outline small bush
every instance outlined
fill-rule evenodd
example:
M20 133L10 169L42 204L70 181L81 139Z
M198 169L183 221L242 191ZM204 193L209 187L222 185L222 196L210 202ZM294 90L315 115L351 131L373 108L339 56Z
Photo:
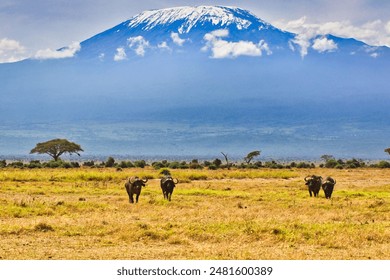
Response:
M45 223L40 223L38 224L34 227L35 232L36 231L41 231L43 232L54 231L53 227Z
M335 168L338 164L338 163L335 159L331 159L329 160L325 163L325 167L328 168Z
M34 161L30 161L30 163L26 166L31 169L36 168L42 168L42 165L39 160L32 160Z
M147 165L146 164L145 160L139 160L134 162L134 166L139 168L143 168Z
M61 161L57 161L51 160L53 161L50 161L44 164L44 167L51 168L57 168L62 167L63 162Z
M67 169L72 168L72 164L68 162L63 162L60 166L60 167L65 168Z
M92 167L95 165L94 161L87 161L83 163L83 166Z
M13 162L8 165L8 166L16 168L23 168L24 166L23 162L17 161L18 162Z
M188 178L193 181L194 180L207 180L208 176L207 178L207 175L203 174L191 174Z
M108 157L107 161L105 163L105 167L114 167L115 163L115 159L112 157Z
M218 168L216 165L212 164L208 166L208 169L211 170L217 170Z
M152 165L154 169L158 170L162 168L166 167L166 165L164 163L160 162L153 162Z
M171 173L169 169L164 168L162 169L161 169L159 173L160 175L169 176L171 175Z
M380 161L377 165L377 167L382 168L390 168L390 163L387 161Z
M169 163L168 168L173 169L179 169L180 167L180 163L176 161Z

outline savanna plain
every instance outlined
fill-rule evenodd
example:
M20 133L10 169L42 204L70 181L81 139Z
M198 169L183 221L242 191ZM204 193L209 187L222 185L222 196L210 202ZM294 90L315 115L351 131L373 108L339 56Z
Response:
M368 259L385 260L390 259L390 173L389 169L362 168L346 170L319 168L310 169L206 170L171 170L172 176L179 180L170 201L164 200L159 183L160 171L147 167L118 170L114 168L38 169L5 168L0 170L0 259L14 260L49 259L72 260L113 259L140 259L198 260L233 259L237 260L266 259L279 260ZM332 198L326 200L322 189L318 198L310 197L303 177L312 174L331 176L337 180ZM124 185L127 177L136 176L150 178L137 204L130 204Z

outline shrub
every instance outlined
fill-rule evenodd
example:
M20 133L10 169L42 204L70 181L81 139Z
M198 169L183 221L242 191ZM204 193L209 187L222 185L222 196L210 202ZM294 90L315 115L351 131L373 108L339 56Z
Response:
M108 157L107 161L105 163L105 167L114 167L115 163L115 161L113 157Z
M208 169L211 170L217 170L218 168L216 165L212 164L208 166Z
M44 164L43 166L49 168L57 168L62 167L63 162L61 161L57 161L51 160L53 161L50 161Z
M16 168L23 168L24 166L23 162L17 161L18 162L13 162L8 165L9 166Z
M285 167L284 166L280 164L273 160L274 161L269 162L265 162L264 166L267 168L277 169L281 169Z
M381 161L377 164L377 167L382 168L390 168L390 163L387 161L383 161L385 160Z
M180 163L176 161L169 163L168 168L175 169L179 169L180 167Z
M72 162L70 163L72 168L80 168L80 164L77 162Z
M35 168L42 168L42 165L39 160L32 160L27 166L27 167L32 169Z
M338 164L338 163L335 159L331 159L329 160L325 163L325 167L328 168L335 168Z
M308 163L304 162L300 162L297 164L297 168L311 168L311 165Z
M203 166L199 164L199 163L197 159L193 159L189 165L189 168L194 169L203 169Z
M154 169L158 170L162 168L166 167L166 165L164 163L160 162L153 162L152 165Z
M45 223L40 223L38 224L34 227L35 232L36 231L41 231L43 232L54 231L53 227Z
M355 168L364 167L365 165L365 164L362 160L352 159L353 160L348 160L346 163L346 167L349 168Z
M337 169L343 169L344 168L342 164L338 164L334 167Z
M147 165L146 164L145 160L139 160L134 162L134 166L139 168L143 168Z
M208 176L207 178L207 175L203 174L192 174L187 177L191 180L207 180Z
M182 161L180 164L180 169L188 169L189 167L187 163L188 162Z
M7 160L1 160L0 163L0 168L3 168L7 166L6 161Z
M218 159L215 159L212 163L218 168L221 166L222 162L221 160L217 158Z
M159 173L160 175L169 176L171 175L171 173L169 169L164 168L162 169L161 169Z
M68 168L72 168L72 164L68 162L62 162L62 165L61 163L60 167L68 169Z
M84 162L83 165L84 166L91 167L95 165L94 161L86 161L88 162Z

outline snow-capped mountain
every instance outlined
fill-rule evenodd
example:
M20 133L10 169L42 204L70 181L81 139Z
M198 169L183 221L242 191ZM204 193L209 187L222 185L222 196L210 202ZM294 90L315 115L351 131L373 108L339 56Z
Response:
M200 6L173 8L143 12L118 25L77 44L57 50L62 56L71 58L46 60L44 56L16 63L0 65L0 123L2 131L0 138L0 154L28 151L38 142L53 137L69 138L81 144L84 150L94 153L157 155L207 155L224 151L239 155L254 149L261 149L265 155L279 157L333 155L338 156L377 157L382 155L390 137L389 110L390 53L388 48L370 46L351 38L341 38L325 33L309 37L280 30L246 10L229 7Z
M152 54L158 52L189 52L193 54L202 51L204 56L215 58L229 58L241 56L253 56L291 54L303 57L309 53L320 54L345 54L354 55L359 54L376 56L384 52L384 48L373 48L353 39L345 39L336 37L329 34L322 34L310 37L283 31L264 21L248 11L239 8L215 6L200 6L196 7L180 7L143 12L124 22L81 43L80 57L97 58L108 60L124 60L130 56L144 56L148 53Z
M197 51L206 50L208 45L224 39L235 40L227 43L234 44L245 44L255 56L262 49L259 45L263 37L267 37L269 42L285 42L293 38L292 34L282 31L263 21L248 11L237 8L206 6L181 7L143 12L124 22L81 43L81 56L106 58L110 59L124 57L129 51L143 57L147 52L152 53L158 51Z
M189 33L191 29L200 26L211 23L212 25L222 27L228 27L232 25L239 30L246 29L250 26L256 24L261 24L258 26L270 26L270 25L257 19L254 15L247 11L236 8L224 7L202 6L196 7L185 7L162 9L163 10L146 11L134 17L127 22L126 23L129 28L140 28L149 31L162 26L170 26L179 23L178 31L180 34Z

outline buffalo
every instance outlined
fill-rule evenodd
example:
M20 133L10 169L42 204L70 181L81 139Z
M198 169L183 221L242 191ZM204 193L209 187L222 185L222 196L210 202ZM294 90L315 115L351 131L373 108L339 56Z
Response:
M318 197L318 194L321 188L322 184L322 178L321 176L311 175L313 176L308 176L304 178L305 181L309 191L310 196L311 198L313 193L314 195L314 197Z
M175 179L170 176L166 176L160 180L160 185L163 193L164 199L171 201L171 197L176 184L178 183L178 179L175 178Z
M131 177L126 181L125 186L127 192L129 197L129 201L130 203L134 203L134 195L136 196L135 200L137 204L141 193L141 189L145 186L148 180L148 179L143 180L138 178L139 177Z
M331 177L327 177L322 185L322 188L325 194L326 199L330 199L332 195L334 188L335 183L336 185L336 180Z

